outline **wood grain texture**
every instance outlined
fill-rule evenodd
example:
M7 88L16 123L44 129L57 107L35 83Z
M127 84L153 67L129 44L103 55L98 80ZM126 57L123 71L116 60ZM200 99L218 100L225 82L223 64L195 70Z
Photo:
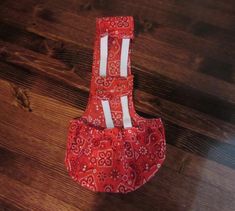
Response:
M0 210L155 210L214 210L234 210L235 204L235 88L235 26L235 16L234 1L204 0L193 1L173 0L156 1L152 0L105 1L99 0L23 0L19 1L1 0L0 5ZM95 17L113 15L133 15L135 19L135 39L132 46L132 71L135 77L134 101L137 112L144 117L149 118L161 116L166 128L167 158L159 173L145 185L136 191L126 195L94 193L79 186L69 177L64 165L64 159L69 120L82 115L87 105L91 74L93 48L95 32Z

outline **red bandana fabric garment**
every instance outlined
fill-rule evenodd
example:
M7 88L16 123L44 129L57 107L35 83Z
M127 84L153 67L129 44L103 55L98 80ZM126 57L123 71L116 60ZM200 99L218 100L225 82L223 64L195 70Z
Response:
M133 102L133 76L131 73L129 48L132 40L134 27L133 18L129 17L114 17L98 18L96 21L96 33L89 101L86 109L82 117L70 121L65 162L69 175L82 186L94 191L101 192L127 193L138 188L148 181L158 170L162 164L165 158L166 147L164 126L161 118L147 119L140 116L136 113Z

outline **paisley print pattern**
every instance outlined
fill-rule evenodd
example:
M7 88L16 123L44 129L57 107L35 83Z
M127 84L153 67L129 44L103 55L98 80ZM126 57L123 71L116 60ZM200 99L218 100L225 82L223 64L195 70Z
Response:
M108 33L109 35L109 36L121 39L124 38L128 37L129 38L133 38L133 35L134 23L132 19L132 17L125 17L119 16L121 17L106 17L97 19L96 25L97 33L98 34L101 36L102 36Z
M115 76L103 77L99 76L94 78L95 83L91 84L91 93L92 93L96 94L93 96L102 99L109 99L113 97L121 96L130 94L132 92L133 82L133 75L131 75L127 77L119 77Z
M138 188L148 181L158 170L161 166L165 158L166 151L165 130L161 118L150 119L146 119L138 115L135 110L133 102L133 75L131 74L130 59L130 54L128 57L128 77L120 77L120 64L121 42L122 38L133 38L133 18L128 16L126 17L114 17L98 18L96 22L96 37L95 41L91 83L89 99L87 107L82 117L70 121L66 149L65 164L71 177L82 186L93 191L105 192L126 193L134 190ZM107 71L107 76L103 77L99 76L100 39L104 34L108 34L109 38L108 43L109 47ZM124 95L128 97L128 105L132 123L132 127L124 128L123 123L123 117L120 99ZM101 103L103 99L108 99L110 103L111 114L114 121L114 128L108 129L105 123L104 115Z

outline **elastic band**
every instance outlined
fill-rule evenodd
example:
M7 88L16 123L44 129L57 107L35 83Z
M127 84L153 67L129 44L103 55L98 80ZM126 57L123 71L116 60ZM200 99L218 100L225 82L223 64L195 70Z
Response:
M106 36L101 37L100 42L100 63L99 72L100 76L106 76L107 63L108 53L108 35L104 35Z
M128 73L128 58L129 48L130 40L129 38L126 38L122 39L121 55L120 66L120 75L124 77L127 77Z
M126 96L122 96L121 99L121 103L123 115L123 122L124 128L132 127L132 125L129 111L128 102L128 97Z
M110 107L109 102L108 100L101 100L103 110L106 124L107 129L108 128L114 128L113 120L112 119Z

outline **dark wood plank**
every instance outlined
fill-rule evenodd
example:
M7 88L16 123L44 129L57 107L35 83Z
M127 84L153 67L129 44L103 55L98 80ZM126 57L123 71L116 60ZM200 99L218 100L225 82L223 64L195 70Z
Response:
M233 148L228 146L231 150L231 151L226 152L228 153L226 157L222 157L225 159L221 159L220 156L217 156L217 154L211 154L210 158L219 162L221 162L232 167L234 166L233 160L232 158ZM192 150L196 153L198 153L203 156L207 156L207 151L203 151L199 148L198 150L194 150L190 147L195 145L194 141L198 140L197 136L199 135L191 135L194 137L191 142L185 142L186 146L182 145L178 145L181 147L188 150ZM217 143L212 139L205 136L200 136L199 140L203 140L205 145L201 145L202 149L207 146L212 146L216 147ZM54 91L49 95L54 96L59 96L60 94L61 98L63 95L63 101L65 102L69 100L67 94L67 90L62 96L61 95L61 93L64 90L60 90L56 88L49 89ZM86 93L86 97L84 97L84 101L81 101L81 96L79 99L80 99L79 104L79 108L84 109L85 109L88 95ZM188 137L192 136L188 134L195 134L189 130L185 129L182 128L181 131L185 131L184 135L181 137ZM149 106L145 103L144 107L146 110L151 110L156 112L156 110L154 109L149 109ZM219 147L220 150L219 155L221 154L221 157L224 153L224 149L220 148ZM152 102L151 98L147 97L147 100L143 100L141 101L148 102ZM171 129L175 128L174 124L170 124L172 125ZM177 144L178 143L173 141L172 144L177 145ZM77 99L77 95L74 95L74 99ZM72 101L71 103L75 104L76 106L76 102ZM180 134L177 130L176 128L176 134ZM156 107L153 103L151 106ZM142 108L143 107L143 103L142 102L141 107Z
M91 66L92 58L92 50L87 48L79 47L82 50L76 50L77 47L63 42L55 42L49 39L44 38L40 36L37 37L38 43L32 42L35 38L36 34L23 31L21 29L8 24L2 23L2 31L6 30L14 32L10 34L17 34L17 36L2 36L4 40L12 42L30 49L35 50L38 52L48 54L62 61L70 68L76 67L76 69L81 70L78 74L81 74L88 71ZM136 61L146 60L146 62L139 64L139 67L135 64L132 66L137 67L132 71L136 73L136 69L141 71L146 70L145 66L148 65L148 74L150 69L152 75L159 75L157 76L165 75L173 81L180 82L177 84L185 84L186 81L188 81L187 85L200 90L202 92L209 92L210 95L218 97L234 103L235 102L233 92L235 91L233 86L218 80L211 78L212 77L207 78L200 74L192 72L190 74L189 70L181 67L181 74L179 75L175 65L174 65L173 69L169 66L170 72L165 66L165 62L157 60L157 65L160 67L156 70L155 68L156 64L153 64L154 57L151 59L147 58L139 57L140 55L135 53L136 51L134 49L133 56L134 60L133 63ZM206 57L206 60L199 59L201 64L197 64L193 63L193 66L197 66L204 71L206 65L210 69L210 65L213 65L214 60ZM226 70L220 73L224 72L225 77L231 79L234 77L229 77L232 70L228 69L226 74ZM216 63L221 66L226 68L227 64L219 61ZM206 55L211 54L211 52L218 52L218 50L214 49L209 52L205 52ZM140 52L144 51L145 55L150 54L143 49ZM219 76L220 72L215 73L215 77ZM222 51L219 56L224 55ZM195 41L190 41L190 43L195 43ZM208 49L207 45L206 47L202 49ZM169 56L169 53L163 52ZM86 65L90 65L88 69ZM194 82L191 78L195 78ZM136 49L136 44L133 48ZM159 49L159 45L158 47L155 49ZM228 63L228 67L231 65ZM170 63L168 60L168 64Z
M16 205L11 202L10 201L10 200L6 198L2 198L1 200L0 198L0 209L6 211L19 211L24 210L23 208Z
M141 37L146 42L151 41L151 47L153 41L156 45L156 48L151 48L146 51L147 42L144 46L144 48L139 49L137 44L136 49L146 55L151 55L154 53L148 51L156 49L158 50L154 52L155 57L160 57L161 60L154 60L154 66L160 66L164 65L164 68L161 74L167 74L171 73L171 75L176 71L174 75L179 81L181 79L176 77L179 71L183 71L182 67L178 70L179 67L170 63L169 60L173 59L172 62L184 62L186 66L185 73L189 75L188 70L197 67L203 69L205 63L210 64L209 62L213 57L220 58L219 64L225 64L226 70L230 76L234 65L233 66L234 49L231 42L227 43L227 47L224 47L225 43L218 43L218 41L210 42L205 42L205 39L192 39L192 35L183 33L174 30L170 31L164 27L160 27L154 34L150 36L146 35ZM60 39L78 44L82 40L83 45L85 44L90 47L93 40L92 32L88 35L83 32L94 27L95 16L89 16L89 18L83 13L70 13L71 4L68 11L64 11L64 9L58 9L59 5L63 3L58 4L46 3L38 5L31 2L32 9L30 13L23 14L29 16L29 20L33 20L35 22L26 24L27 29L41 35L49 37L53 39ZM53 14L53 17L56 16L57 22L53 22L54 19L49 21L41 16L40 15L45 10L47 14ZM190 83L198 88L196 81L192 83L192 76L188 76L188 83ZM231 78L221 78L230 81L234 79L233 74ZM195 77L199 80L203 78L196 74L193 77ZM78 21L80 28L74 27ZM150 59L147 63L153 63L153 58ZM16 10L12 15L12 19L14 19L14 13L20 11ZM223 40L231 40L233 36L230 37ZM212 94L213 92L214 87L210 87ZM17 24L19 21L19 16L17 16ZM76 34L80 35L78 41ZM73 10L78 7L74 5ZM67 30L68 25L71 30ZM185 51L185 46L189 50ZM163 42L157 41L163 39ZM53 9L49 8L53 5ZM172 45L168 45L170 41ZM164 55L168 55L167 59ZM219 77L219 73L215 76ZM178 41L179 37L181 42ZM152 39L153 35L155 39ZM208 53L210 56L208 59ZM139 62L139 59L135 60ZM202 86L206 83L202 83ZM166 69L171 70L170 72ZM206 87L204 90L207 91ZM138 42L139 44L143 42Z
M51 196L45 193L39 191L23 184L21 182L11 179L8 177L4 175L0 174L0 183L1 187L0 198L4 197L14 199L13 203L18 204L24 207L24 210L54 210L58 209L63 210L78 210L78 209Z
M132 68L135 75L135 88L144 90L151 94L170 101L187 106L200 111L229 122L234 122L234 105L220 100L214 97L185 86L181 84L160 75L155 74L154 77L145 71L145 75L138 69ZM89 86L90 72L85 69L86 63L81 62L78 68L71 72L67 67L68 63L62 63L67 56L74 58L77 53L72 51L69 52L65 50L55 50L54 56L60 60L58 61L36 53L18 48L12 45L7 44L2 52L2 56L4 60L15 65L24 67L25 68L33 68L49 74L58 75L58 78L70 83L73 81L75 85L84 90L88 90ZM76 65L77 59L71 59L70 64L71 66ZM30 61L36 59L38 63L33 63ZM77 76L70 77L75 72ZM8 69L5 67L2 73ZM29 77L28 70L27 72L27 77ZM17 55L11 52L17 52ZM62 52L61 54L57 54L57 52ZM91 68L91 60L89 65ZM48 64L50 64L50 68L48 68ZM212 106L216 103L216 107ZM20 81L24 80L22 77ZM154 82L158 80L157 84ZM16 76L12 78L18 77Z

